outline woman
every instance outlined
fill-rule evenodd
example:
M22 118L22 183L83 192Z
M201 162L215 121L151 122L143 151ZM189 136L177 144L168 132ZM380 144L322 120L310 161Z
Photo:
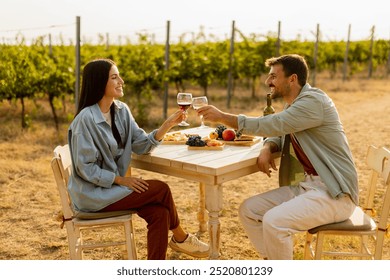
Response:
M187 233L182 229L169 186L165 183L157 180L147 180L125 175L131 160L131 153L144 154L149 152L160 143L166 132L179 123L183 117L183 113L179 110L173 114L157 129L148 134L137 125L127 105L117 99L123 96L123 81L114 62L108 59L99 59L89 62L84 68L79 106L75 118L71 124L68 133L68 139L74 168L69 181L69 192L74 206L77 210L89 212L110 211L137 209L137 214L147 222L148 233L147 235L148 259L165 259L168 243L168 231L172 231L173 235L169 244L172 249L197 257L207 257L209 246L199 240L193 235Z

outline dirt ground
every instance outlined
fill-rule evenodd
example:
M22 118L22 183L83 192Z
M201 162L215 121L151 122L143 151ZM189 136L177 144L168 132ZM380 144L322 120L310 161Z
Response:
M54 218L60 209L59 198L50 166L52 152L56 145L65 143L67 123L61 126L62 133L58 136L51 123L37 117L31 128L26 132L19 132L18 110L15 106L3 101L0 105L1 130L0 138L0 260L58 260L69 259L66 230L59 227L59 222ZM368 80L364 79L345 82L323 78L317 85L326 91L334 101L337 107L347 135L358 170L361 193L363 198L368 179L368 171L365 164L365 157L368 145L383 146L390 147L390 80ZM277 187L277 173L270 178L263 174L257 173L224 184L224 210L220 213L221 229L221 259L226 260L236 259L243 260L259 259L259 257L249 242L238 220L237 209L244 198ZM198 183L172 177L133 169L133 175L140 175L144 178L153 178L165 181L171 186L183 227L194 234L198 231L198 225L196 220L198 204ZM146 224L137 215L134 219L135 223L138 257L146 260ZM120 248L87 254L88 259L118 259L122 257ZM258 116L265 102L261 101L259 106L248 106L246 110L238 106L233 106L232 112ZM304 234L297 234L295 240L294 259L302 259ZM193 259L183 254L175 253L168 248L167 259ZM390 241L386 238L383 259L390 259ZM199 121L193 113L189 120L195 125L199 125ZM354 246L352 241L345 240L342 246ZM202 240L208 241L208 233L200 234ZM116 232L108 232L105 236L115 236ZM281 109L281 104L275 104L277 111ZM224 109L222 102L220 108Z

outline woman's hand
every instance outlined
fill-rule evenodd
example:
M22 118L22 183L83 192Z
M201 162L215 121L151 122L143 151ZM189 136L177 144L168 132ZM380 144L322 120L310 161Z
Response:
M144 192L148 190L148 186L149 186L148 182L142 179L142 177L139 177L141 178L130 176L132 177L123 177L117 176L114 181L114 183L128 187L128 188L133 190L138 193Z
M181 111L182 110L177 110L177 111L168 117L158 130L156 134L155 133L155 138L157 141L161 141L166 133L174 126L180 123L186 117L185 112Z
M165 121L163 125L165 125L169 126L169 129L178 124L183 120L186 118L186 112L185 112L181 110L177 110L177 111L168 117L166 121Z

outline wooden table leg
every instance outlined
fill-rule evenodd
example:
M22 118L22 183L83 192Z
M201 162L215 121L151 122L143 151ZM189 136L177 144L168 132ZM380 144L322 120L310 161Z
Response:
M205 185L205 192L206 208L208 212L209 216L209 223L208 221L209 226L210 248L210 252L209 259L219 259L220 241L220 227L219 214L222 209L223 203L222 204L223 199L222 194L222 185Z
M207 221L205 205L205 184L203 183L199 183L199 203L198 216L197 216L199 224L199 233L201 233L206 232L207 228Z

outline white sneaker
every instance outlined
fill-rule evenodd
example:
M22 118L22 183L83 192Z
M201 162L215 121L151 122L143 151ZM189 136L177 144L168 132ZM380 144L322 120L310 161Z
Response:
M180 243L175 240L173 236L172 237L169 243L170 248L176 251L184 253L194 257L203 258L208 257L209 253L209 245L201 241L195 236L194 235L189 233L187 239L181 243Z

